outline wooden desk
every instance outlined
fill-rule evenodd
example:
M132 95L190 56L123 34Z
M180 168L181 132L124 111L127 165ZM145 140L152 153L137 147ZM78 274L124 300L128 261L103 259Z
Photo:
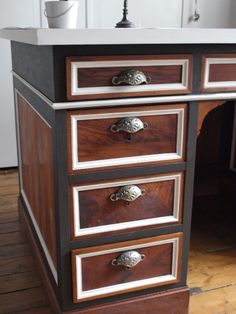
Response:
M0 33L12 40L12 52L20 176L20 190L19 203L22 225L28 235L51 302L55 313L121 313L134 314L147 312L183 314L188 313L189 291L186 284L195 162L196 142L208 115L228 101L236 99L236 45L226 38L224 45L201 42L198 32L196 43L186 29L178 35L188 39L189 44L172 44L158 40L155 36L163 34L158 30L149 32L149 45L146 38L134 39L132 31L123 32L124 40L120 37L122 32L114 32L115 39L104 31L104 44L100 44L95 33L80 31L55 31L50 30L12 31L7 30ZM231 169L235 168L235 140L232 136ZM64 36L65 45L59 37L58 43L52 34ZM126 43L128 35L132 44ZM210 32L213 39L215 33Z

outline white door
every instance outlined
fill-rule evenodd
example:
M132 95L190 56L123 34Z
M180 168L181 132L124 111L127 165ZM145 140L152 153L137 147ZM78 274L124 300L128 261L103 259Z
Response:
M11 54L9 41L0 39L0 168L4 168L17 166L17 157L16 144L15 127L14 108L13 91L13 87L11 71L12 68L11 63ZM1 1L0 20L0 28L9 26L26 27L35 27L40 25L40 17L39 0L9 0L5 1Z

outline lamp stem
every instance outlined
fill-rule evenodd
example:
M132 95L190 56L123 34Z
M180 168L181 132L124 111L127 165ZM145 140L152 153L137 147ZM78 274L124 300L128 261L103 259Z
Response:
M123 9L123 18L120 22L116 24L116 28L131 28L135 27L135 24L127 19L128 13L128 0L124 0Z

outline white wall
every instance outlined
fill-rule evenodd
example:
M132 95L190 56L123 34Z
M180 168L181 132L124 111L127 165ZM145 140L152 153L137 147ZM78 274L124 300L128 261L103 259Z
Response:
M17 165L16 140L15 133L14 104L13 99L13 88L11 72L11 59L10 44L7 40L0 39L0 168L11 167ZM39 26L40 19L39 8L39 1L31 0L9 0L5 1L1 1L0 20L0 28L8 26L14 26L16 25L20 27L33 26Z

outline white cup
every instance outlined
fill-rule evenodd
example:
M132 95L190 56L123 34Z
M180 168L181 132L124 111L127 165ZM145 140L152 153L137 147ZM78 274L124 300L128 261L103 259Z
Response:
M45 2L45 16L47 17L49 28L58 28L69 29L73 29L77 28L78 18L78 1L74 1L70 0L71 1L49 1Z

